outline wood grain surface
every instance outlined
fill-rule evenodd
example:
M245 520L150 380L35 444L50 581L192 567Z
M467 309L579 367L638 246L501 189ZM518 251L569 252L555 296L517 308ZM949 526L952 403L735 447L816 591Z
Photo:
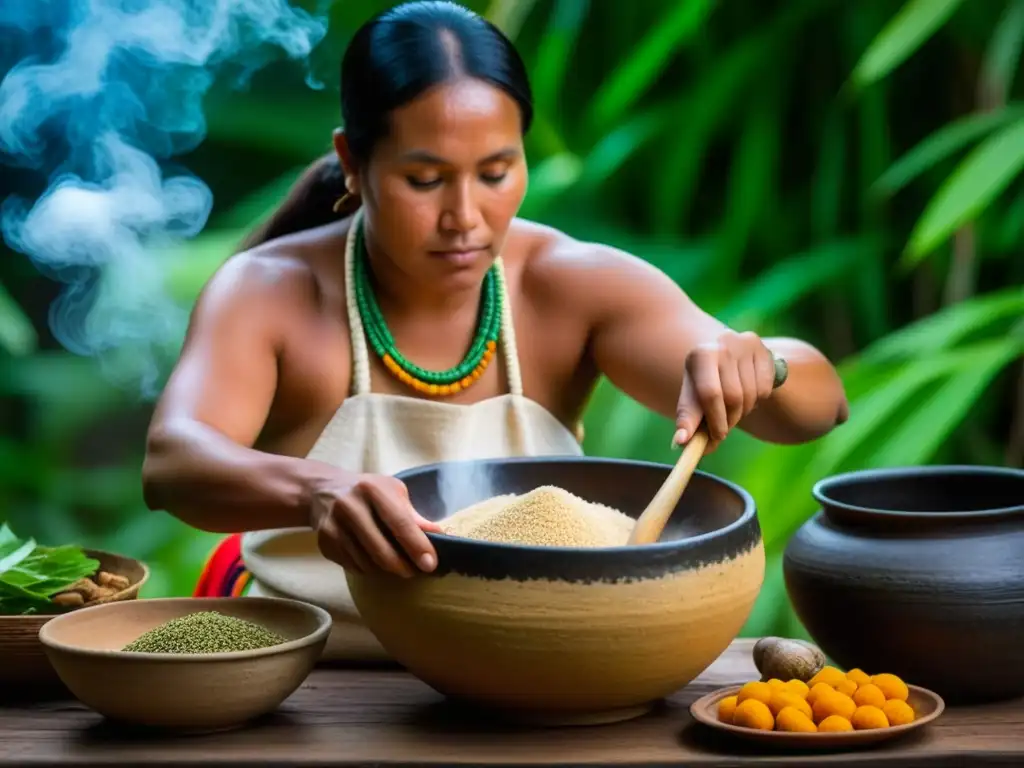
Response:
M1024 766L1024 701L948 710L935 722L908 737L867 749L835 754L778 753L729 740L692 721L687 706L710 690L757 678L750 654L753 641L739 640L697 680L646 717L609 726L549 729L501 727L477 715L462 713L411 675L392 669L317 669L274 715L238 731L200 736L174 737L117 729L72 700L25 706L0 706L0 766L200 766L262 768L269 766L431 766L454 765L519 766L556 765L587 766L923 766L927 767L1001 765Z

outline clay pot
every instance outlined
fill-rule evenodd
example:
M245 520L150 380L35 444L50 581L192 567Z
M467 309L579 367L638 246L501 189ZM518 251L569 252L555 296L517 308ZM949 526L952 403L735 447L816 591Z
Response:
M951 703L1007 699L1024 694L1024 470L967 466L932 466L855 472L824 479L812 491L823 509L799 529L786 548L783 564L786 587L798 616L821 649L843 668L859 667L870 673L890 672L935 691Z
M69 612L56 610L51 614L0 616L0 677L0 699L15 699L26 700L66 695L66 691L46 655L38 637L41 627L56 616ZM86 555L99 561L99 570L128 578L129 586L113 595L88 604L95 605L136 599L140 590L149 578L149 568L139 560L98 550L84 549Z
M753 498L737 486L698 471L658 543L642 546L589 549L508 545L430 534L440 560L437 572L408 580L383 574L346 574L358 612L387 651L411 672L443 694L521 721L560 724L614 722L644 713L652 703L689 683L724 651L747 619L763 581L765 558ZM557 457L455 463L418 468L400 474L418 511L433 521L494 495L528 492L541 485L557 485L585 499L610 506L636 518L672 468L651 463L570 457Z

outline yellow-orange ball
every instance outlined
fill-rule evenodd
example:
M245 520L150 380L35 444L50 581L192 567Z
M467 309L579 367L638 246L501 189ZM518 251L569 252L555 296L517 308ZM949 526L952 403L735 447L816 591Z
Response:
M906 684L896 675L887 673L877 674L872 676L871 682L880 689L887 699L894 699L906 701L909 695L909 690Z
M738 704L748 699L754 699L759 701L766 705L771 701L773 690L771 686L765 682L756 681L746 683L740 690L737 696Z
M913 722L915 718L915 713L912 707L905 701L898 699L890 699L883 704L882 709L891 726L905 725Z
M792 707L803 713L809 718L813 717L812 707L803 698L792 692L787 690L775 690L768 705L772 713L776 716L785 708Z
M834 688L840 683L847 679L845 674L837 668L833 666L825 666L807 682L812 689L818 683L823 682Z
M830 694L826 694L817 698L813 706L813 713L815 721L819 723L833 715L838 715L849 721L856 709L856 705L849 696L834 691Z
M821 696L835 693L834 689L826 683L817 683L811 687L806 698L807 702L813 706Z
M719 703L718 710L718 716L720 721L726 723L733 723L734 715L737 705L737 695L724 697Z
M849 732L854 730L852 724L849 720L838 715L832 715L819 723L817 727L819 733L826 732Z
M760 730L774 730L774 718L766 704L754 698L750 698L738 703L733 718L734 725Z
M867 683L859 687L855 692L852 697L855 703L859 706L872 706L880 708L886 703L886 697L878 687L872 683Z
M858 685L853 681L845 678L834 686L836 691L852 697L856 690L858 689Z
M786 688L801 696L802 698L807 699L810 689L806 682L798 679L792 679L785 683Z
M886 716L880 708L868 705L858 707L851 718L851 723L855 730L859 730L880 729L889 727L889 722Z
M817 727L811 719L803 712L794 707L785 707L778 714L776 720L776 730L790 732L817 732Z
M870 676L862 670L858 668L850 669L846 674L846 678L854 682L860 687L870 682Z

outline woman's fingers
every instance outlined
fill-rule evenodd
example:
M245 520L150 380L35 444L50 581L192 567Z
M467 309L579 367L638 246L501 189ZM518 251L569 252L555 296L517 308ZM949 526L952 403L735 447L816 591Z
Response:
M348 507L346 518L349 531L364 551L378 568L405 577L411 577L413 573L412 569L382 533L375 518L374 509L371 505L371 501L354 494L345 500Z
M723 383L720 376L718 360L711 361L702 358L702 362L694 365L692 371L694 386L704 417L712 441L720 441L725 438L729 430L729 418L723 392Z
M331 512L331 520L322 524L317 532L318 546L322 554L328 559L337 563L347 570L363 573L367 570L367 563L365 558L341 526L337 524L337 520Z
M375 510L383 522L387 526L410 559L422 570L428 572L435 569L437 562L436 552L421 526L425 520L416 513L408 499L408 495L400 481L393 481L402 486L402 492L374 483L367 489Z
M737 369L743 393L740 412L732 426L736 426L742 418L754 410L760 398L758 377L756 361L751 357L744 357L738 362Z
M726 413L726 434L737 424L744 414L744 406L745 398L744 385L740 371L739 363L730 356L722 356L719 360L719 368L718 372L722 391L722 400Z
M676 417L676 432L673 440L675 445L683 445L694 435L703 418L703 412L693 384L693 377L687 372L684 376L684 380L677 406Z

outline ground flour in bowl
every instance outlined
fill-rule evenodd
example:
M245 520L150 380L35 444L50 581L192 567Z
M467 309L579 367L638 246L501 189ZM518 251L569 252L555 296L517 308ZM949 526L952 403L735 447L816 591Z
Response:
M483 541L541 546L596 547L612 547L625 545L635 522L632 518L610 507L589 502L556 486L543 486L525 494L493 497L463 509L441 522L444 532L450 535Z

